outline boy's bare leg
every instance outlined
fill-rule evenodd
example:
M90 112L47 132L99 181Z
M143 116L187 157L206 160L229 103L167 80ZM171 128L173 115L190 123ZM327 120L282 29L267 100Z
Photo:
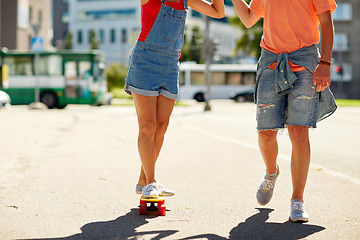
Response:
M308 132L309 128L304 126L288 126L289 134L292 145L291 168L292 179L293 189L292 199L298 199L302 201L308 173L310 162L310 147L309 136Z
M265 131L260 131L258 134L258 143L261 153L263 159L265 163L267 172L269 174L275 174L277 171L276 163L278 152L277 134L277 130L267 130Z

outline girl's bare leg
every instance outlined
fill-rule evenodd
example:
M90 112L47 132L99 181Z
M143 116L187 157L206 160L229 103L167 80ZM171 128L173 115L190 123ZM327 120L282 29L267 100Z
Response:
M146 185L153 182L156 182L155 177L155 164L160 152L169 122L170 116L174 107L175 100L169 99L161 95L157 97L151 97L133 94L133 96L137 113L139 125L139 132L138 145L139 153L142 164L138 185Z

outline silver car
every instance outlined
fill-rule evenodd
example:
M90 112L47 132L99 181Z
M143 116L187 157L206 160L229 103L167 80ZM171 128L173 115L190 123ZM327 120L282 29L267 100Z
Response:
M4 108L4 107L6 108L10 106L11 101L9 95L5 92L4 91L0 91L0 108Z

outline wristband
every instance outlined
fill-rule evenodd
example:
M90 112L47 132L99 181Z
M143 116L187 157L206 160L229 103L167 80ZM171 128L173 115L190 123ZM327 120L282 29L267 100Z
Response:
M331 66L331 63L323 60L320 60L319 64L322 63L327 64L325 65Z

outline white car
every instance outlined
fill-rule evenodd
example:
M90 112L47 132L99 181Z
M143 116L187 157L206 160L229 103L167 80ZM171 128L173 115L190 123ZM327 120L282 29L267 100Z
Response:
M7 107L9 107L11 102L9 95L6 92L0 91L0 108Z

